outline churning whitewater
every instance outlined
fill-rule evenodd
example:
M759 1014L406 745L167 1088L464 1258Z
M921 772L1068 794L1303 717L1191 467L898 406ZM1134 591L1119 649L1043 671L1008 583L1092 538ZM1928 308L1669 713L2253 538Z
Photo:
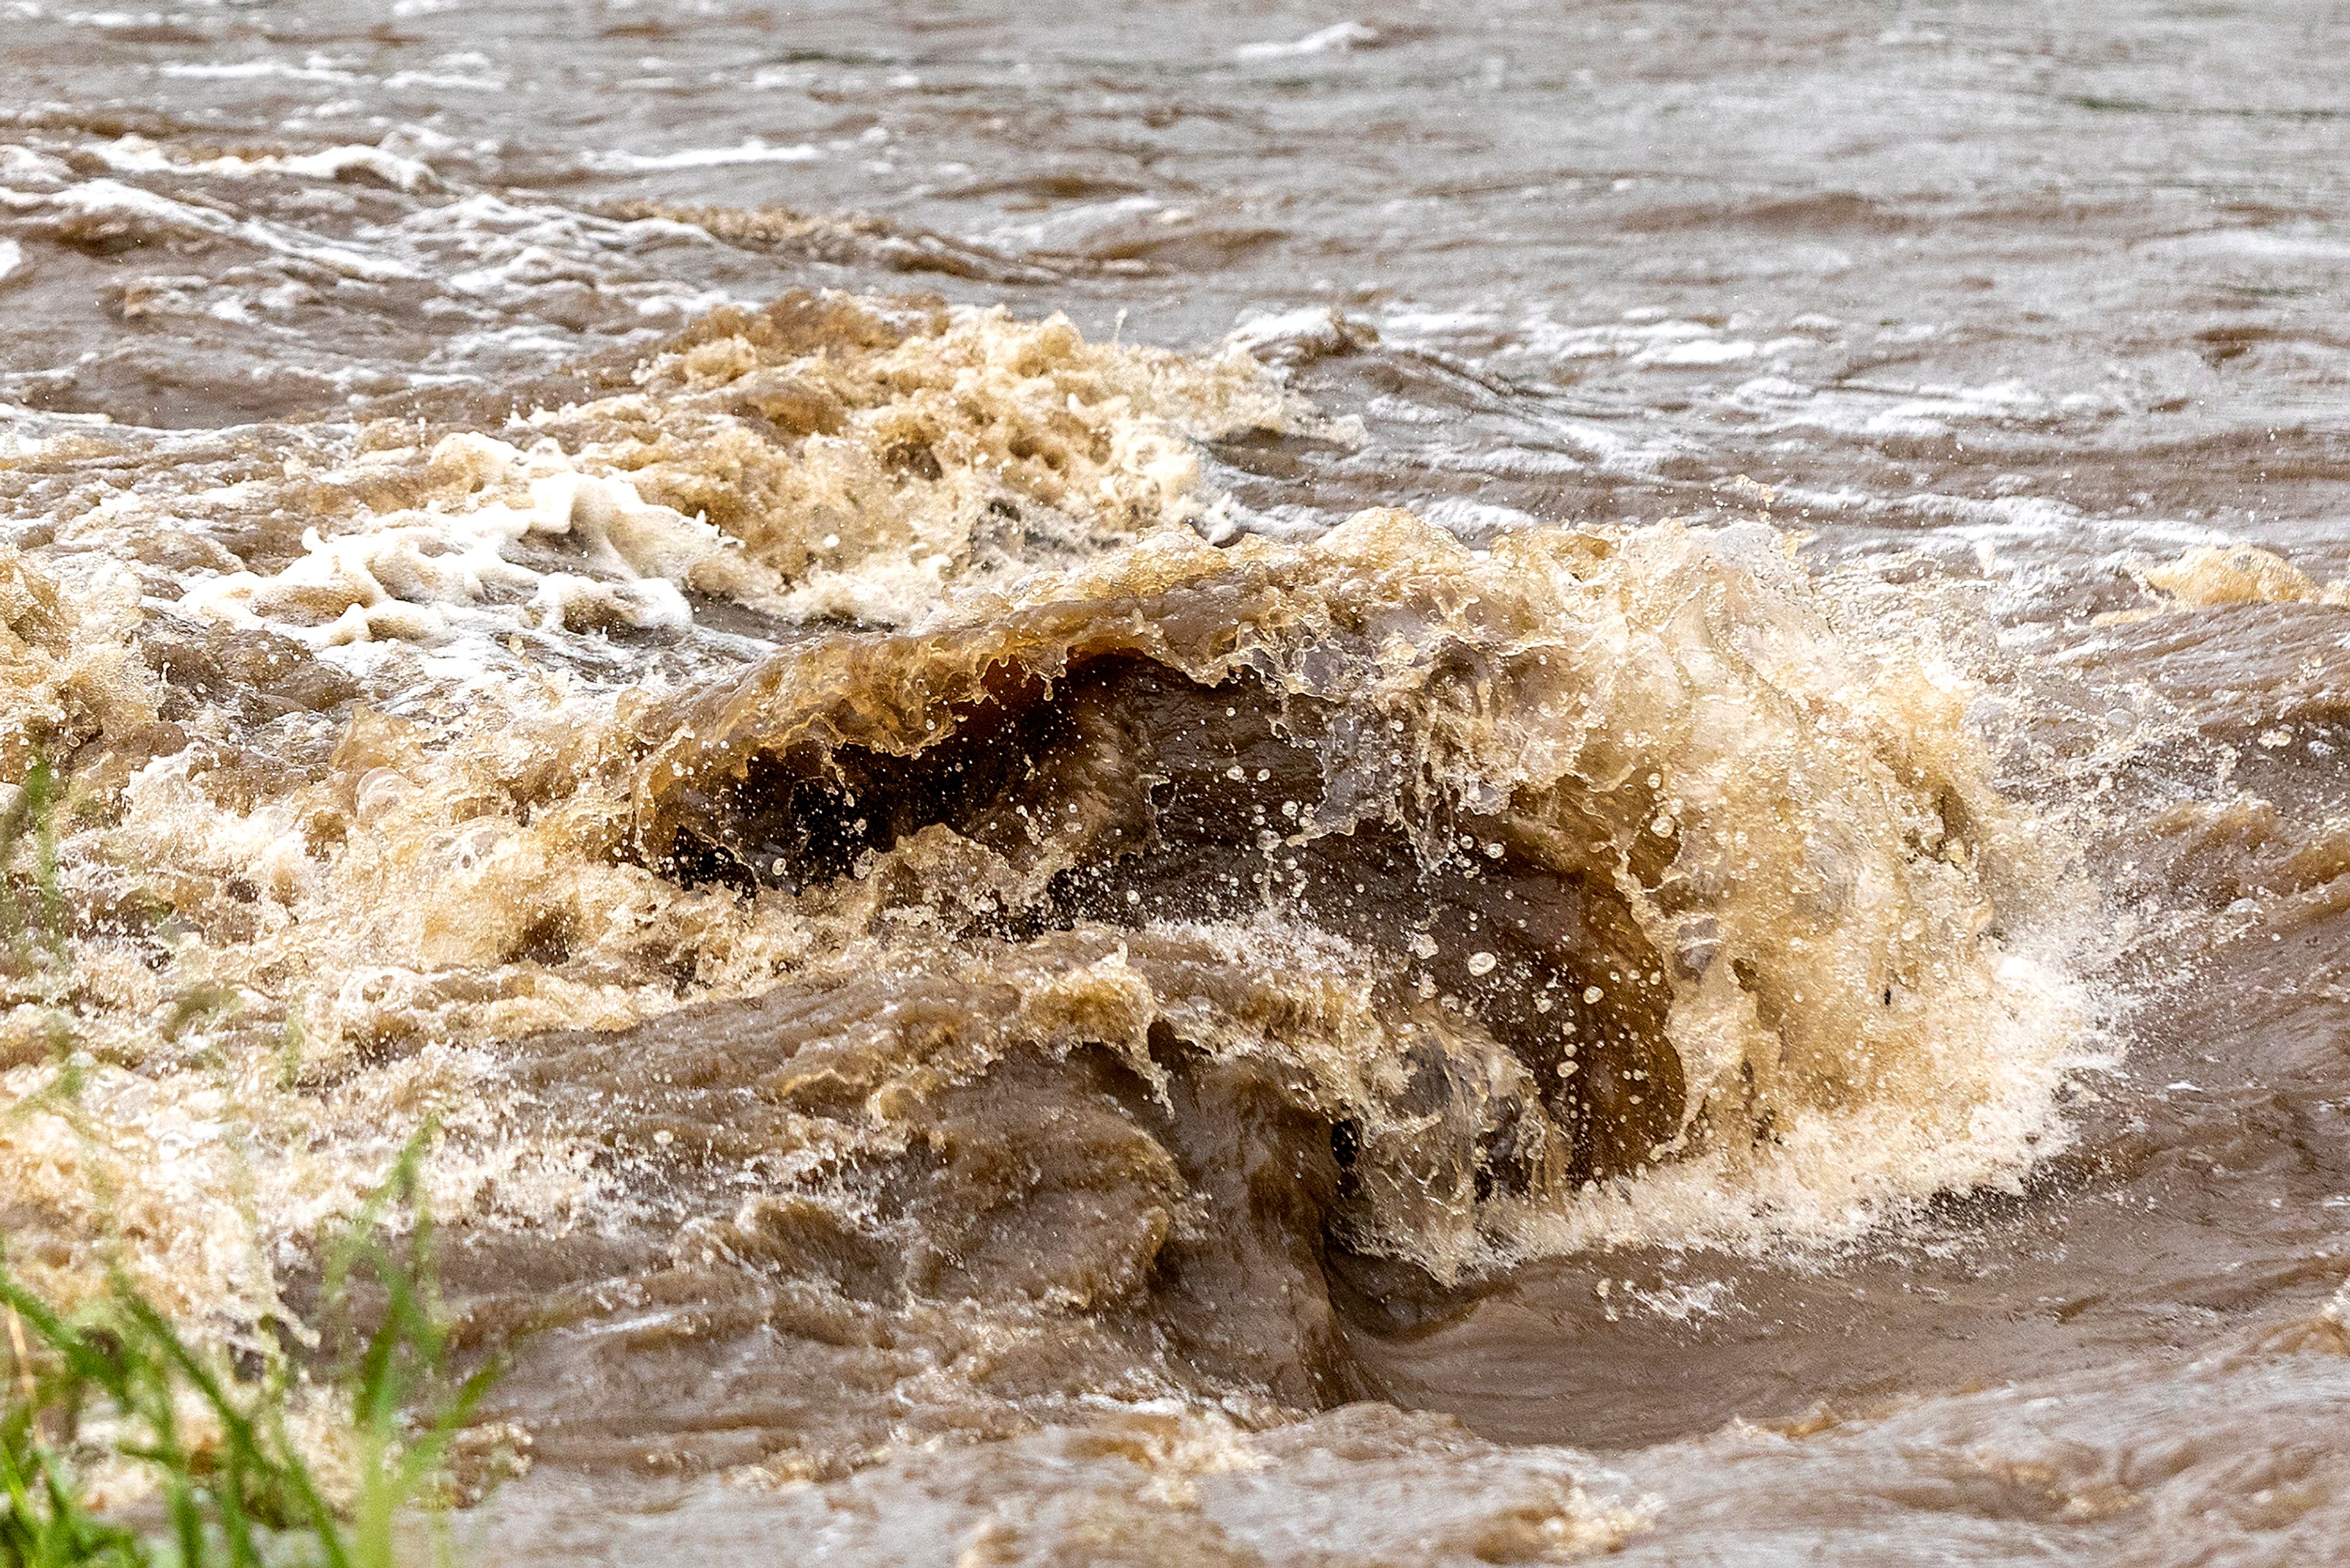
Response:
M2119 82L2051 100L2002 14L1730 21L1670 7L1406 16L1147 19L702 17L652 5L357 12L307 3L130 18L14 5L26 95L0 113L0 754L13 950L0 964L0 1230L13 1270L68 1303L122 1269L206 1344L294 1341L322 1292L321 1227L354 1214L418 1130L460 1348L515 1357L465 1440L520 1474L472 1521L483 1562L619 1563L680 1547L788 1563L1352 1564L1541 1561L2249 1563L2321 1558L2347 1540L2349 952L2350 556L2340 340L2306 290L2344 273L2349 194L2287 114L2321 80L2174 16L2161 57L2096 54L2119 22L2064 10L2043 46ZM2110 118L2144 99L2187 151L2268 194L2188 201ZM2064 155L2035 179L1938 161L1941 134ZM2248 142L2221 109L2293 128Z

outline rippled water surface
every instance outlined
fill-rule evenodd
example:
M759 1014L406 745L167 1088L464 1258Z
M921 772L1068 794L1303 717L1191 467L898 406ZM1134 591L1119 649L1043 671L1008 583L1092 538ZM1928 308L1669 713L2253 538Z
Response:
M2350 107L2340 5L879 5L246 4L111 12L6 0L0 76L0 773L64 769L59 962L0 964L0 1219L16 1261L70 1294L118 1233L142 1278L202 1331L234 1341L316 1292L312 1238L431 1116L450 1301L477 1350L529 1330L478 1437L529 1465L468 1527L485 1563L625 1563L668 1549L800 1563L1372 1563L1507 1562L2273 1563L2350 1552ZM91 1136L42 1111L68 1019Z

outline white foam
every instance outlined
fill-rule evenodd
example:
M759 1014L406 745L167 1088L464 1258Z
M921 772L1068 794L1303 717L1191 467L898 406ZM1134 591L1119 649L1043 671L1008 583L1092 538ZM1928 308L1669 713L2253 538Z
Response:
M1376 43L1379 36L1376 30L1351 19L1325 28L1293 41L1263 42L1243 45L1234 50L1235 58L1245 61L1284 58L1346 51L1359 46Z
M1000 251L1026 249L1078 250L1102 230L1143 214L1164 211L1164 203L1153 196L1139 194L1066 207L1033 223L1001 225L977 237L983 244Z
M261 220L244 219L211 208L189 203L111 179L90 180L46 197L47 205L92 215L110 213L142 217L160 223L236 239L350 276L376 281L413 278L416 271L387 257L318 241L297 228Z
M588 167L601 172L627 172L677 170L746 164L808 162L820 160L825 154L814 145L806 142L776 147L754 136L732 148L691 149L662 154L640 154L623 151L588 151L582 156Z
M1649 348L1634 356L1637 363L1682 367L1708 367L1740 362L1755 358L1759 351L1757 344L1751 340L1723 340L1708 337L1700 337L1680 342Z
M435 462L465 465L485 486L479 502L466 511L396 512L330 538L306 532L303 556L272 576L240 571L196 584L179 601L183 612L237 625L267 625L322 649L372 642L447 643L463 623L484 618L505 629L614 623L638 628L683 628L692 620L681 587L720 587L754 595L775 587L770 577L742 558L740 548L706 523L645 502L628 479L578 472L550 449L525 454L501 441L460 434L436 447ZM529 535L571 539L582 556L578 571L549 571L519 565L509 554Z
M2236 257L2260 261L2340 264L2350 261L2350 242L2317 234L2304 227L2284 232L2245 228L2228 228L2152 242L2142 247L2144 254L2184 257L2207 256Z
M394 91L417 88L482 91L503 91L509 84L506 77L491 73L470 74L462 72L415 70L402 70L386 78L381 84L386 89Z
M354 73L338 67L317 56L300 67L278 60L259 59L234 62L166 62L155 67L159 75L178 78L238 80L269 78L323 82L349 82L362 79Z
M233 154L207 160L177 160L148 139L132 133L110 142L97 143L89 150L110 168L124 173L201 173L230 178L248 178L264 173L283 172L307 178L336 180L355 170L363 171L405 192L438 185L438 177L425 162L367 144L344 144L306 154L246 157Z
M1479 545L1497 535L1541 525L1542 519L1516 508L1477 501L1465 497L1455 496L1414 503L1411 509L1429 522L1469 544Z

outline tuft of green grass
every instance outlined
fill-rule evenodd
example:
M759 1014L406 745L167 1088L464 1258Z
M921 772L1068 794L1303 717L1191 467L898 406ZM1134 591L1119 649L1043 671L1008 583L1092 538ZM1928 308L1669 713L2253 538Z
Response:
M260 1324L257 1345L234 1352L191 1342L115 1257L98 1295L69 1312L48 1300L9 1267L0 1235L0 1314L7 1375L0 1380L0 1568L388 1568L411 1560L415 1521L426 1525L434 1561L447 1562L451 1447L504 1366L502 1356L460 1376L434 1267L434 1231L420 1176L434 1128L416 1134L349 1223L322 1240L322 1333L284 1323ZM40 762L0 810L0 932L21 973L71 978L57 826L67 787ZM330 1396L343 1406L347 1485L330 1484L293 1429L297 1396ZM71 1019L60 1009L50 1018L55 1078L16 1113L56 1112L80 1125L79 1076ZM92 1502L98 1483L128 1471L150 1482L146 1499L112 1514ZM198 1028L234 1000L200 988L166 1022L170 1035ZM301 1062L300 1023L290 1016L278 1068L287 1088ZM323 1347L316 1379L284 1348L289 1339ZM17 861L29 844L30 875L21 880Z
M46 758L36 759L0 813L0 927L8 932L20 966L61 961L64 948L65 903L60 873L58 823L68 788ZM32 851L30 909L26 909L14 873L16 854L29 837Z
M450 1502L449 1449L503 1367L496 1358L462 1378L450 1366L451 1336L431 1267L432 1230L417 1181L425 1141L420 1134L351 1223L325 1248L327 1315L334 1325L331 1382L344 1403L356 1472L341 1506L288 1424L289 1400L302 1381L288 1358L272 1351L252 1370L229 1353L194 1345L119 1267L97 1299L71 1314L58 1310L0 1262L0 1313L6 1316L13 1375L0 1413L0 1568L390 1568L401 1559L402 1521L441 1515ZM105 1518L88 1502L94 1468L109 1461L143 1473L154 1490L138 1524ZM390 1239L386 1213L397 1204L415 1216L403 1245ZM356 1299L370 1296L364 1327Z
M91 1303L63 1313L0 1262L0 1314L6 1316L13 1376L0 1407L0 1568L393 1568L404 1519L435 1519L449 1505L449 1449L502 1369L498 1358L461 1378L448 1362L452 1342L432 1274L432 1226L418 1189L425 1137L418 1136L348 1226L327 1246L327 1307L336 1355L328 1376L345 1403L356 1473L342 1506L291 1431L288 1403L304 1380L283 1353L236 1355L194 1345L119 1266ZM139 1527L102 1516L88 1503L94 1469L108 1462L146 1474L153 1492ZM393 1205L411 1210L410 1234L395 1242L387 1220ZM369 1294L368 1327L354 1300Z

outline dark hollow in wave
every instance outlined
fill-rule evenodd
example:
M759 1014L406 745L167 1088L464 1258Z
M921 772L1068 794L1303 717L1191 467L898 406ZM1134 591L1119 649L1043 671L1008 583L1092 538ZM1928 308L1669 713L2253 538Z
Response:
M1048 855L1075 861L1053 875L1041 898L987 920L993 935L1016 941L1086 921L1114 925L1242 919L1266 907L1387 957L1386 986L1431 990L1503 1044L1534 1071L1571 1150L1561 1174L1576 1182L1624 1172L1643 1161L1679 1124L1683 1095L1678 1062L1664 1036L1667 992L1642 981L1662 968L1620 892L1596 874L1560 874L1512 852L1504 825L1464 817L1436 837L1389 819L1352 817L1362 803L1345 799L1355 753L1381 741L1358 717L1316 699L1276 695L1245 670L1213 687L1136 655L1107 655L1077 665L1051 685L1025 672L1001 680L988 700L956 711L939 742L909 755L807 742L754 760L671 849L681 876L805 887L846 876L923 828L939 824L1020 864ZM1480 1183L1520 1193L1545 1184L1529 1151L1496 1145Z

